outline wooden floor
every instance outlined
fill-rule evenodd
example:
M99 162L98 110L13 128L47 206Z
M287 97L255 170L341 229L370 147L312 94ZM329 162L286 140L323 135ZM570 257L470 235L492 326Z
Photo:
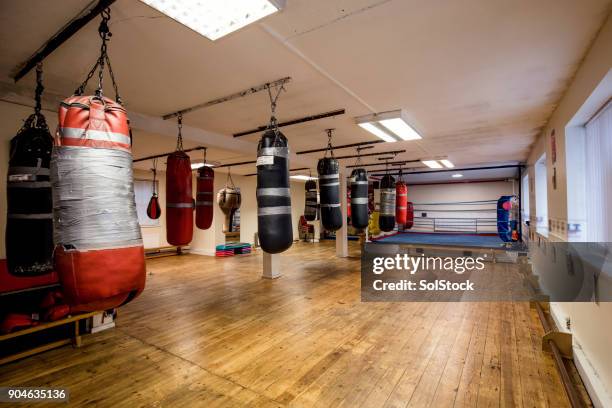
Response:
M147 288L139 298L120 310L118 328L85 337L82 349L66 347L0 367L0 386L60 386L69 388L71 405L123 406L214 407L252 406L435 407L466 406L569 407L552 359L541 351L542 329L535 313L524 303L360 303L358 247L351 247L352 259L337 259L332 244L298 244L282 256L283 277L273 281L261 279L261 254L219 259L190 255L149 260Z

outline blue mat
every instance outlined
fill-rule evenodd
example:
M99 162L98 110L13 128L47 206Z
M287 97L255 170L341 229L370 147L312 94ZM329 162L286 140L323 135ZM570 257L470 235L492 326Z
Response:
M404 244L442 245L451 246L473 247L501 249L505 248L505 244L498 236L476 235L453 234L443 233L422 233L406 232L376 240L375 243Z

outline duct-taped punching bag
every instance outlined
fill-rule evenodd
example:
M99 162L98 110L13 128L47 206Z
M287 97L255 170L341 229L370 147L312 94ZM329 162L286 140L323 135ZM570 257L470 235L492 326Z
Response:
M328 139L328 149L325 154L325 157L319 160L317 168L319 180L320 196L321 222L324 228L329 231L335 231L341 228L343 224L343 218L341 210L340 197L339 163L333 156L333 151L331 143L332 129L327 129ZM327 152L331 152L331 157L327 157Z
M146 209L147 216L151 219L159 219L161 215L161 208L159 202L157 191L157 182L156 178L157 166L157 159L153 159L153 168L152 170L153 174L152 191L152 195L147 206L147 211Z
M261 247L265 252L274 254L285 251L292 245L293 237L289 176L289 153L287 139L277 128L275 118L272 117L269 128L263 135L258 144L257 163L257 188L256 192L258 208L258 233Z
M204 164L198 171L197 182L196 205L196 226L200 229L205 230L209 228L212 224L214 208L213 206L214 182L214 170L210 167L206 165L206 159L204 156Z
M82 96L87 83L87 78L73 96L63 101L59 109L58 133L52 155L51 166L51 178L53 198L54 230L55 249L54 256L56 270L60 279L65 300L72 312L105 310L125 304L139 294L144 288L146 274L142 238L137 216L134 193L131 146L131 134L126 112L117 93L114 101L103 96L101 80L94 96ZM109 63L105 43L109 40L108 21L111 12L107 9L101 13L103 19L99 30L103 43L101 55L93 69L99 68L101 79L104 65ZM117 87L111 74L115 91Z
M182 136L182 118L180 114L178 117L178 134L176 151L167 156L166 179L166 220L167 240L170 245L177 246L183 246L187 245L191 242L193 235L193 218L194 202L192 194L192 178L190 157L183 151Z
M52 258L53 248L53 226L51 185L49 179L49 170L53 140L44 117L41 112L42 80L42 69L39 63L37 71L36 103L35 112L28 117L15 137L11 138L10 147L7 186L7 198L6 251L8 272L16 276L28 276L43 275L51 272L53 268Z
M217 203L225 216L225 220L223 226L223 233L233 232L232 225L235 212L241 207L241 194L238 188L236 188L231 177L231 168L229 168L226 186L217 193Z
M316 220L317 210L317 185L315 180L308 180L305 184L305 205L304 216L307 221L312 221Z
M369 219L368 210L368 186L367 171L362 168L357 168L352 171L350 181L351 179L351 219L353 227L360 229L367 228Z
M402 174L401 169L395 186L396 190L396 223L401 225L405 225L407 221L407 187L405 183L401 180Z
M396 196L395 180L391 175L387 174L381 179L380 186L381 190L380 195L380 209L379 224L381 231L388 232L393 230L395 226Z

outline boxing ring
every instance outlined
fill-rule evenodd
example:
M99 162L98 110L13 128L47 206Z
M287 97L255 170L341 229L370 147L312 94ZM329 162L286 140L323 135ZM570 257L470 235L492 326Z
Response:
M373 241L377 243L392 244L426 245L449 246L475 248L498 249L506 250L508 248L505 242L500 239L498 235L489 233L476 234L449 232L445 233L441 232L399 232L395 234L383 237Z

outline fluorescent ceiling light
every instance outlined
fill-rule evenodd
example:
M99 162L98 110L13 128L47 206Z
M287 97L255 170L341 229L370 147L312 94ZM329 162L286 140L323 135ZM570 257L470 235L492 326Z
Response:
M278 11L283 8L285 1L281 0L140 0L148 5L202 35L214 41L249 24Z
M422 139L422 136L410 125L404 110L397 110L384 112L367 115L355 118L356 123L361 127L387 142L400 141L404 141Z
M455 167L453 163L447 159L443 159L439 161L447 168L453 168Z
M459 178L463 177L463 175L458 173L457 174L453 174L452 177L453 178Z
M392 136L376 126L374 124L370 123L359 123L358 125L364 129L375 135L381 139L387 142L396 142L397 140Z
M212 163L205 163L199 162L201 163L192 163L191 165L191 169L194 170L198 169L205 166L210 167L214 167L214 164Z
M417 140L422 138L416 131L401 118L391 119L381 120L380 123L382 125L398 136L403 140Z
M430 168L437 169L443 168L443 167L438 161L434 160L421 160L421 162Z
M317 177L313 177L304 175L294 175L290 176L291 179L302 180L306 181L311 180L317 180Z

